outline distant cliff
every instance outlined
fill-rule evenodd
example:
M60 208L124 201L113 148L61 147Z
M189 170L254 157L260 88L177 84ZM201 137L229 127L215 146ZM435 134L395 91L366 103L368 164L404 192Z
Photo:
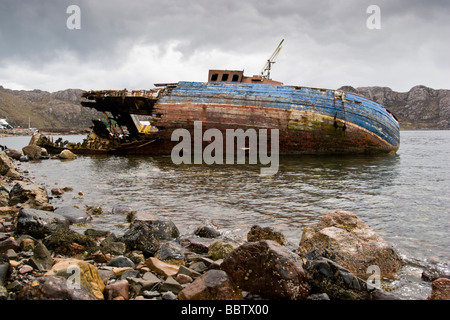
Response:
M416 86L407 92L396 92L387 87L364 87L354 88L350 86L344 86L339 90L357 94L377 102L383 105L395 115L399 120L401 129L450 129L450 90L437 90L422 86Z
M27 129L30 121L31 127L41 129L45 128L60 129L84 129L88 128L92 125L91 120L103 116L96 111L81 106L80 102L82 90L76 89L69 89L51 93L39 90L26 91L22 90L14 90L6 89L0 86L0 118L6 118L9 124L15 127L22 126Z

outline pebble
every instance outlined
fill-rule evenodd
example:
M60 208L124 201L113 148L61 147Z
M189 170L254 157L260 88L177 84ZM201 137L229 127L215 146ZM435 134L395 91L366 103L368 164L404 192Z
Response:
M28 273L33 271L33 268L32 267L28 265L26 265L22 266L19 270L19 273L22 274Z

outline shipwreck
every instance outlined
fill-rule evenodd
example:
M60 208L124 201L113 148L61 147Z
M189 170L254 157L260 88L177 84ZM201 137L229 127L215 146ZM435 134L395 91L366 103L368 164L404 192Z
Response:
M106 121L94 120L92 131L83 143L74 144L61 141L54 142L47 137L40 135L33 137L35 143L46 148L50 152L56 152L67 149L79 154L109 153L114 154L169 155L178 142L171 139L173 131L180 128L188 130L193 134L195 121L202 121L203 130L214 128L224 133L228 129L279 129L279 154L329 154L394 153L398 150L400 143L399 122L392 113L378 103L357 95L336 90L287 85L270 78L270 70L276 56L281 48L281 43L268 61L261 74L247 77L242 70L209 70L208 82L193 82L181 81L176 83L156 84L150 90L115 90L87 91L82 94L82 106L96 109L104 114Z

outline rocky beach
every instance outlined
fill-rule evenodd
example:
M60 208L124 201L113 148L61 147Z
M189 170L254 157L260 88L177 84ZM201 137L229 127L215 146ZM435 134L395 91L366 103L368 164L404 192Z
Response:
M394 245L386 241L352 212L336 210L324 216L316 225L303 227L301 241L296 248L287 247L284 235L274 228L255 225L248 230L246 239L241 241L228 237L228 233L211 221L204 221L192 234L182 234L173 222L145 212L137 212L126 206L115 206L110 213L94 206L85 209L68 206L54 207L52 199L64 193L74 192L70 185L48 190L32 181L26 171L21 172L21 162L50 158L45 149L35 146L27 146L21 151L10 149L0 152L0 300L242 300L400 300L387 283L398 276L404 262ZM122 236L107 231L88 228L82 233L73 230L72 226L86 224L93 216L118 215L126 216L128 227ZM431 268L423 271L422 278L428 282L431 289L430 300L450 300L450 275ZM67 150L45 161L77 161L75 156Z

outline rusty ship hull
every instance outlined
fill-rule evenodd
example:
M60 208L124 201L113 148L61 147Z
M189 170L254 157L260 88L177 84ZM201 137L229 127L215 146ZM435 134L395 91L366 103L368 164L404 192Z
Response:
M170 155L173 148L178 142L171 139L173 130L183 128L194 134L194 121L202 121L202 131L213 128L219 130L225 135L227 129L269 129L279 129L279 154L329 154L394 153L398 150L400 143L399 123L395 117L380 104L356 95L336 90L269 84L214 82L179 82L144 91L93 91L85 93L83 105L104 112L109 112L119 124L125 126L136 139L151 140L153 142L136 149L121 150L117 148L108 152L115 153L161 155ZM141 134L136 130L130 114L151 116L152 125L158 131L145 135Z

